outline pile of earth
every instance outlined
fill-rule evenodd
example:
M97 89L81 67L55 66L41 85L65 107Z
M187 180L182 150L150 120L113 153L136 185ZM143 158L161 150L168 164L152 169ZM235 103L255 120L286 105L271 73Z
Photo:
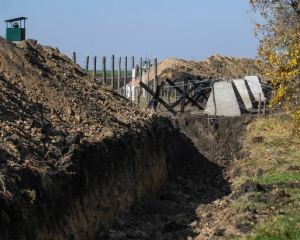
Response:
M45 210L48 220L57 216L50 212L55 208L55 202L61 199L68 201L68 197L64 195L68 188L73 189L73 195L78 194L79 186L87 184L92 173L87 174L83 167L92 168L93 152L90 159L82 159L85 153L82 148L95 148L99 159L102 153L108 155L122 155L122 151L109 153L105 149L108 144L118 143L118 138L129 139L135 142L141 131L145 131L156 123L152 113L132 104L126 99L103 84L55 48L39 45L36 40L27 40L14 44L0 37L0 166L0 220L1 224L0 239L4 239L10 234L25 231L34 233L35 229L25 229L31 219L39 219L43 223L41 216ZM95 173L102 177L107 170L102 167ZM134 153L139 151L134 149L128 143L128 149ZM15 220L24 227L17 226ZM152 141L156 141L154 134ZM101 143L107 141L106 145ZM16 235L14 239L19 239ZM78 159L74 160L76 155Z
M178 81L183 81L186 76L195 79L218 78L226 80L234 78L240 78L246 75L259 75L263 83L268 83L268 79L264 74L272 69L267 63L260 60L253 59L247 58L239 58L222 56L215 54L208 58L203 61L192 61L194 60L187 61L182 59L172 58L166 59L158 63L157 70L158 80L159 82L164 80L167 78L175 82ZM154 68L151 68L149 74L150 84L154 79ZM148 72L146 75L146 81L148 81ZM139 81L139 77L137 80Z
M28 40L15 44L0 37L0 84L1 88L0 95L0 130L1 134L0 147L1 164L8 161L14 164L22 165L21 159L45 159L65 152L61 145L66 142L70 143L83 141L92 142L97 142L107 137L117 137L129 129L134 129L136 125L140 126L149 121L152 114L133 105L123 97L111 90L63 54L56 48L39 45L36 40ZM1 191L0 194L11 195L6 191Z
M174 157L178 153L176 162L168 161L169 178L162 188L158 195L151 194L143 201L137 201L124 214L117 217L112 225L104 221L100 225L96 239L192 239L197 236L201 239L208 237L215 233L206 233L199 235L212 220L217 221L218 213L204 222L198 219L213 209L209 204L215 201L218 207L219 199L230 193L230 185L226 178L226 168L241 146L243 130L251 120L251 116L232 118L200 119L196 116L173 118L166 120L131 103L73 62L56 48L41 46L34 40L28 40L15 44L0 38L0 211L0 239L18 239L14 233L24 231L23 239L35 239L34 232L37 224L47 221L54 225L60 219L50 210L55 210L55 204L67 207L68 200L74 205L73 199L68 199L69 192L63 190L73 191L73 197L78 198L81 205L63 221L65 235L63 239L78 239L71 233L68 221L76 221L76 218L87 219L86 212L108 211L110 207L94 206L92 202L87 201L79 190L92 184L92 174L96 174L105 182L113 181L105 175L114 169L124 170L113 161L104 166L105 158L101 159L100 167L93 169L93 155L124 157L124 159L138 158L143 159L144 155L139 155L147 145L144 140L149 141L154 159L160 151L164 156L164 148L173 147ZM171 59L163 61L158 65L159 79L168 77L174 80L186 74L201 78L227 76L236 73L243 75L254 73L262 74L267 66L257 61L214 56L204 63ZM117 201L113 203L108 201L108 205L122 206L116 187L106 194ZM81 146L87 146L87 150L93 149L96 153L89 151L90 158L83 158L79 163L70 157L74 155L86 157ZM48 239L52 226L45 226L48 231L39 239ZM27 230L28 223L33 219L41 220ZM129 184L120 178L115 181L121 186ZM231 64L232 70L225 71L222 64ZM243 65L245 70L235 69L240 72L235 72L234 67ZM129 165L134 171L139 171L139 166ZM140 174L140 181L148 177ZM179 131L179 135L174 135L174 129ZM148 162L146 167L151 167L152 162ZM65 205L57 204L61 199ZM100 192L102 198L107 192ZM167 65L172 61L177 64ZM142 191L136 187L135 192ZM92 215L95 219L102 217ZM178 138L176 145L172 144ZM157 168L160 175L161 168ZM111 144L113 151L109 148Z

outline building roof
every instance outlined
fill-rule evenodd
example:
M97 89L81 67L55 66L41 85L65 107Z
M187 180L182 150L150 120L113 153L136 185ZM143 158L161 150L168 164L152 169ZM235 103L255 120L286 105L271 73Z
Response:
M25 20L28 18L24 17L18 17L20 18L16 18L3 21L6 22L13 22L21 20Z

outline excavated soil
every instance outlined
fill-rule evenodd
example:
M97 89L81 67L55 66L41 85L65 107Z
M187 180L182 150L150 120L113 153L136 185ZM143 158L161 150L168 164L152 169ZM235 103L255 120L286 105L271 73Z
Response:
M158 63L157 69L158 81L159 82L163 81L167 78L174 82L179 81L183 81L185 77L189 77L191 79L196 79L219 78L225 80L236 78L241 78L247 75L259 75L263 83L268 84L268 79L265 75L265 73L271 70L270 66L266 63L261 61L248 58L239 58L222 56L215 54L208 58L203 61L194 61L192 60L188 61L181 59L172 58L166 59ZM154 81L154 68L151 68L149 74L149 80L150 84ZM148 72L146 75L146 81L148 81ZM138 77L137 81L141 80Z
M36 40L26 40L17 44L11 43L0 37L0 227L0 239L167 239L204 239L211 237L233 236L216 223L220 217L219 210L224 201L230 202L236 195L230 189L228 167L233 160L240 157L238 153L242 146L244 129L253 119L252 115L231 118L217 117L210 119L201 115L183 114L176 117L160 116L148 110L141 109L113 91L69 59L56 48L38 45ZM236 74L262 73L267 66L254 60L221 57L216 55L201 63L170 59L158 64L159 78L169 77L175 80L187 72L196 77L225 77ZM250 232L246 225L236 227L235 231ZM240 195L248 188L256 190L261 188L250 185L240 190ZM231 65L232 71L225 67ZM244 71L237 66L244 66Z

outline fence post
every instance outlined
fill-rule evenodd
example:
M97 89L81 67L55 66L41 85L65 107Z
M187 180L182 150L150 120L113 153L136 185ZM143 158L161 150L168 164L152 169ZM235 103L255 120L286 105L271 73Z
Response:
M212 87L212 94L213 98L214 110L214 114L216 117L217 112L216 105L215 94L214 87Z
M132 69L135 68L134 63L134 57L133 55L131 59L132 61Z
M139 75L140 79L141 82L142 70L142 66L143 62L142 61L142 56L140 59Z
M168 101L168 105L170 105L170 85L168 85L168 91L167 89L168 93L167 91Z
M88 71L89 61L89 55L86 55L86 59L85 70Z
M117 90L119 94L120 92L120 87L121 73L121 57L119 57L118 66L118 77Z
M142 82L142 70L143 72L142 66L143 62L142 61L142 56L140 59L139 75L139 81ZM139 88L139 92L141 93L141 88Z
M266 98L264 98L264 117L266 117Z
M157 57L154 57L154 85L153 83L154 87L153 85L153 91L155 92L156 91L157 79Z
M76 54L73 50L72 55L72 59L75 64L76 62Z
M114 55L112 55L111 60L111 88L114 89Z
M138 90L137 99L138 97L137 101L138 99L138 105L140 105L140 99L141 93L140 95L140 90Z
M126 90L127 76L127 56L125 56L124 63L124 95L126 98Z
M106 83L106 57L104 56L102 56L102 64L103 78L103 82Z
M258 101L259 99L258 110L258 118L260 118L261 106L261 93L259 93L258 99L259 97Z
M148 64L147 79L147 86L150 87L150 59L148 59ZM147 97L147 101L150 101L150 95L147 91L146 95Z
M106 84L107 83L106 79L107 81L106 76L106 56L103 56L102 59L102 64L103 78L103 82Z
M94 56L94 75L96 79L96 66L97 58L98 57Z
M148 61L148 80L147 85L150 86L150 58Z

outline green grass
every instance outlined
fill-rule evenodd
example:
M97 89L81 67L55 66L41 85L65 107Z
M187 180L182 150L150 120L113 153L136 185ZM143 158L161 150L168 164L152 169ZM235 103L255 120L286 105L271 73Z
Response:
M300 239L300 215L298 214L294 214L292 215L287 217L278 215L272 217L269 221L264 223L260 225L256 228L256 235L247 237L244 239L251 240L286 240L295 240Z
M266 184L282 182L287 183L296 183L300 182L300 174L296 173L283 173L276 172L265 175L263 178L258 178L254 181L262 184Z

